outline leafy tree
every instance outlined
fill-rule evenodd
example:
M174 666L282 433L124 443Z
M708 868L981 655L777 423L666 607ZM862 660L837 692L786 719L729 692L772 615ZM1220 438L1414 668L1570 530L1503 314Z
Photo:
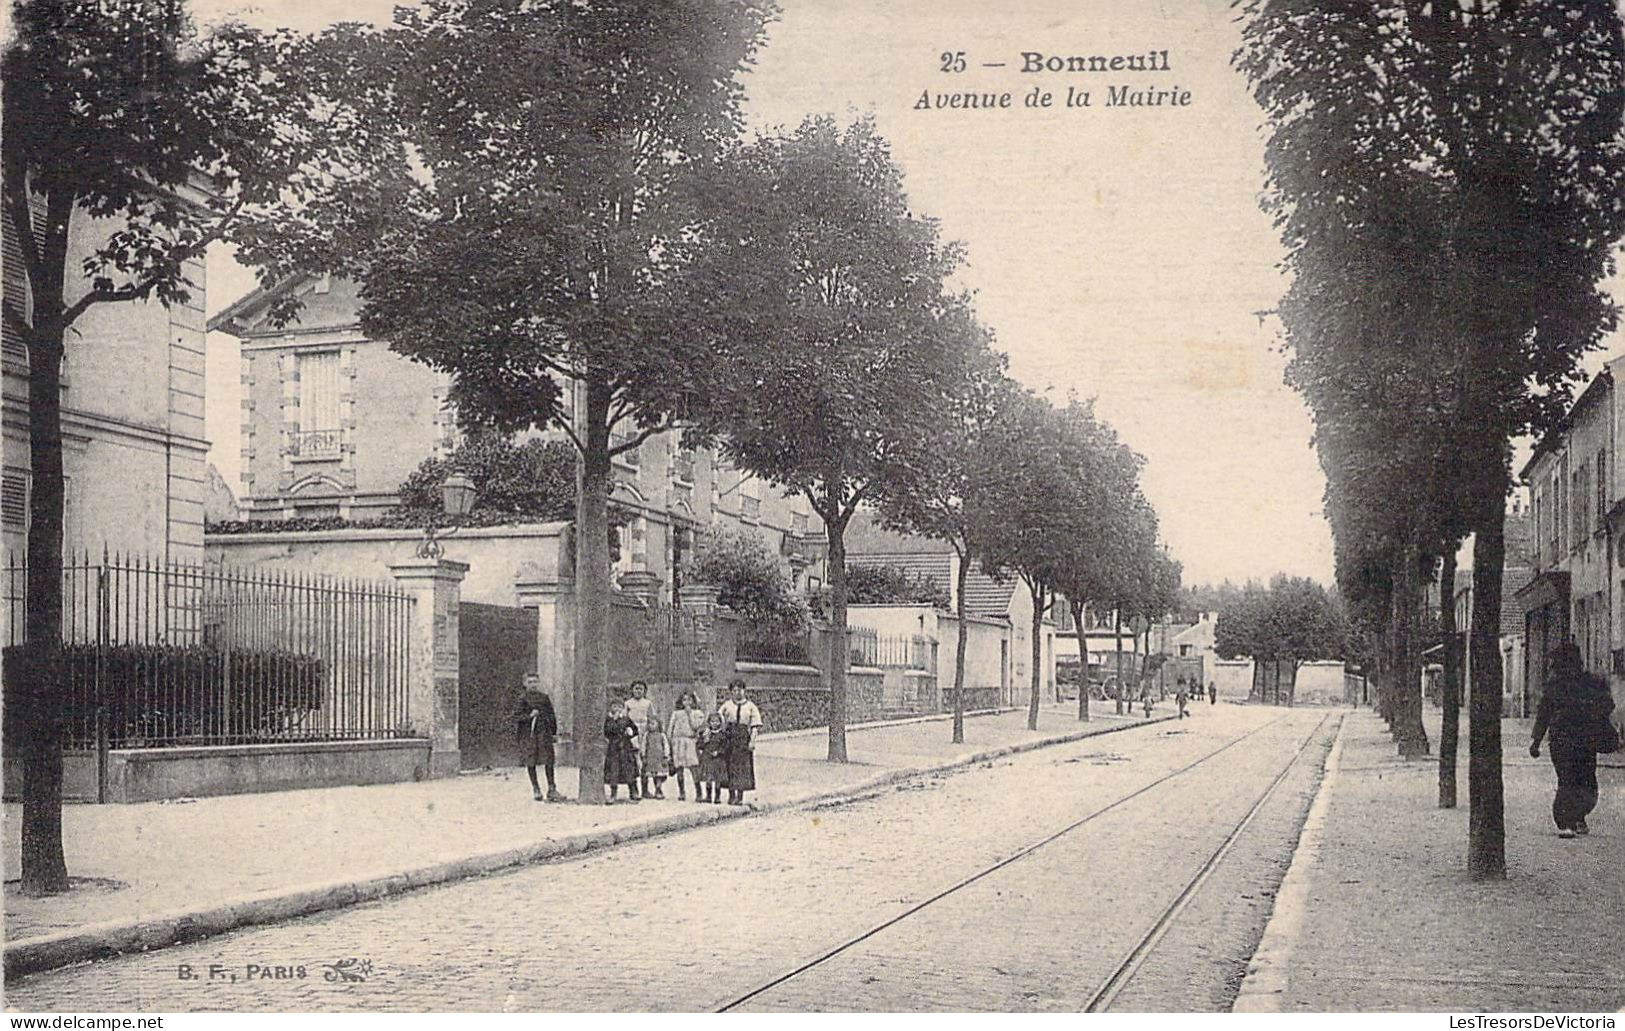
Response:
M1070 476L1071 507L1066 522L1069 531L1051 556L1055 595L1069 606L1075 624L1083 628L1088 607L1106 611L1132 607L1152 585L1152 559L1156 555L1156 519L1137 482L1143 460L1119 441L1113 429L1095 420L1091 404L1071 398L1066 408L1056 412L1064 446L1053 458ZM1089 692L1082 690L1079 697L1079 720L1089 719ZM1080 662L1088 668L1087 635L1079 630ZM1003 532L996 522L990 528L995 535Z
M733 610L752 626L776 633L793 634L803 631L809 622L807 607L795 594L792 584L777 555L773 554L759 534L714 527L706 530L698 538L692 564L686 574L688 582L716 586L719 590L719 602Z
M718 4L695 0L650 4L621 0L496 0L490 3L433 0L419 7L401 7L385 33L340 41L355 70L356 91L373 104L375 120L409 145L418 171L371 211L375 230L267 242L268 275L285 266L345 273L361 283L361 328L394 350L452 375L451 399L466 425L511 433L555 426L581 453L576 552L578 616L574 732L582 769L579 802L600 802L603 739L597 725L607 701L610 587L609 502L613 458L678 425L701 397L703 375L716 361L701 334L690 332L716 302L716 297L675 287L681 262L694 255L696 219L679 184L736 140L740 126L738 73L748 65L774 10L768 0Z
M537 521L570 519L575 505L576 451L569 442L532 439L520 443L498 434L482 434L465 441L447 457L425 459L399 487L398 512L409 517L439 516L442 511L441 486L454 472L468 477L477 491L473 514L477 518L485 515Z
M707 214L694 235L704 247L686 270L686 289L708 309L678 334L708 340L718 353L705 421L735 464L809 500L828 532L833 655L848 653L845 533L851 517L864 501L894 493L922 467L974 341L962 332L964 300L946 293L944 283L959 261L958 248L941 243L935 223L912 214L888 146L867 119L843 128L821 116L782 136L763 136L737 150L697 185ZM846 668L832 663L828 758L845 762Z
M1273 127L1267 150L1274 210L1288 248L1293 283L1281 312L1317 426L1334 530L1360 539L1339 546L1340 583L1369 628L1387 600L1386 707L1409 723L1415 585L1454 541L1456 524L1474 532L1474 588L1490 598L1500 595L1511 438L1549 425L1565 406L1579 356L1614 325L1614 307L1598 285L1613 269L1612 250L1625 224L1625 153L1620 144L1625 36L1613 1L1442 4L1412 0L1375 5L1321 5L1302 0L1251 0L1238 59ZM1477 607L1473 626L1469 784L1469 872L1479 879L1505 875L1499 728L1498 606ZM1400 402L1361 410L1336 386L1358 372L1380 403L1385 382ZM1431 345L1440 360L1414 363L1423 376L1413 384L1402 359L1371 365L1358 359ZM1434 466L1448 503L1438 507L1418 495L1428 454L1453 457ZM1438 418L1408 422L1402 412L1441 409L1454 434L1440 434ZM1413 500L1398 520L1383 518L1408 487ZM1352 485L1361 479L1391 482L1373 493ZM1422 316L1410 321L1392 317L1404 305ZM1377 432L1360 433L1355 414Z
M70 333L78 347L101 334L91 313L104 305L132 302L181 303L191 296L206 248L217 239L244 237L266 222L325 217L323 202L347 175L368 179L371 136L354 118L307 40L285 32L266 36L234 24L205 36L194 31L180 0L104 0L95 4L24 0L13 5L13 33L0 62L4 89L3 200L6 233L16 239L27 278L27 303L11 294L3 307L7 333L17 333L28 352L32 490L28 552L27 662L34 670L52 670L61 635L63 463L61 417L61 366ZM64 890L68 883L61 843L62 730L46 676L17 678L25 687L10 699L33 729L23 754L22 890L33 895Z
M978 525L995 529L980 540L984 566L993 572L1018 574L1032 599L1032 678L1028 712L1028 728L1036 730L1040 688L1042 622L1060 592L1070 586L1081 600L1089 600L1099 558L1110 540L1108 512L1129 496L1140 459L1118 443L1112 430L1095 419L1091 404L1074 399L1062 410L1030 392L1018 391L1005 400L986 437L986 453L1000 458L976 499ZM1075 612L1081 623L1081 605Z
M910 480L878 498L883 524L903 532L920 534L948 543L956 557L956 588L953 594L958 629L953 690L952 743L964 742L964 687L969 633L966 609L966 588L971 561L978 555L978 544L999 532L993 507L979 503L978 497L994 474L997 458L986 448L986 436L1003 403L1017 389L1004 375L1005 357L991 348L992 333L967 317L962 328L976 339L964 376L956 378L957 386L943 404L940 426L933 435L933 448L918 455L919 462ZM862 589L853 584L854 595Z
M1307 578L1276 575L1266 587L1252 582L1242 589L1239 600L1231 607L1220 612L1215 632L1215 651L1223 658L1251 657L1255 665L1253 692L1256 700L1269 701L1266 683L1273 678L1276 701L1283 695L1291 705L1297 667L1303 662L1346 658L1348 651L1348 625L1339 607L1325 587Z

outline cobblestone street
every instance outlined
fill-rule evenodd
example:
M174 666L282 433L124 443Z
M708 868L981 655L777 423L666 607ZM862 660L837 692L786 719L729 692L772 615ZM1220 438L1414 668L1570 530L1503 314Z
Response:
M8 986L8 1006L29 1010L698 1010L733 1004L765 1009L1077 1010L1138 943L1284 770L1287 775L1115 999L1117 1009L1224 1009L1263 924L1342 711L1221 707L1197 707L1195 718L1035 751L952 774L909 781L851 802L757 816L209 941L25 978ZM363 980L346 980L328 967L350 957L368 965ZM973 881L963 883L1075 824L1075 828Z

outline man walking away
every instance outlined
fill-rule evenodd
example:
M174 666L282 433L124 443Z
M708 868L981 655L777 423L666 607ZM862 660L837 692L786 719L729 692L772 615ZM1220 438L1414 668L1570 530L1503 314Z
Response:
M1538 759L1541 741L1549 732L1551 758L1558 782L1551 810L1559 838L1571 838L1590 834L1586 819L1598 802L1597 751L1617 749L1619 739L1607 719L1614 706L1605 681L1584 671L1578 646L1571 642L1564 642L1553 652L1550 676L1540 697L1529 754Z

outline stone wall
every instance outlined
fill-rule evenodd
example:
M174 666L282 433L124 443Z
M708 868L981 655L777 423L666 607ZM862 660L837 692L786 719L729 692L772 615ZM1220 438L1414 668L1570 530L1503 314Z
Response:
M965 689L965 712L997 708L1001 701L999 687L975 687ZM954 708L954 688L950 685L940 689L940 712L952 712Z

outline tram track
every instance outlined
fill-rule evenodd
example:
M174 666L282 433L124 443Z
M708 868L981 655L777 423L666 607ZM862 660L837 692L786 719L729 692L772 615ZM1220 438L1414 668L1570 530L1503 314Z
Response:
M984 867L881 922L845 938L802 963L714 1006L714 1012L730 1012L827 964L839 956L991 876L1052 845L1095 820L1172 781L1199 768L1224 753L1287 719L1283 715L1267 722L1097 808L1014 853ZM1190 879L1089 998L1084 1010L1092 1013L1108 1009L1175 921L1222 862L1331 718L1329 714L1308 731L1277 774Z

